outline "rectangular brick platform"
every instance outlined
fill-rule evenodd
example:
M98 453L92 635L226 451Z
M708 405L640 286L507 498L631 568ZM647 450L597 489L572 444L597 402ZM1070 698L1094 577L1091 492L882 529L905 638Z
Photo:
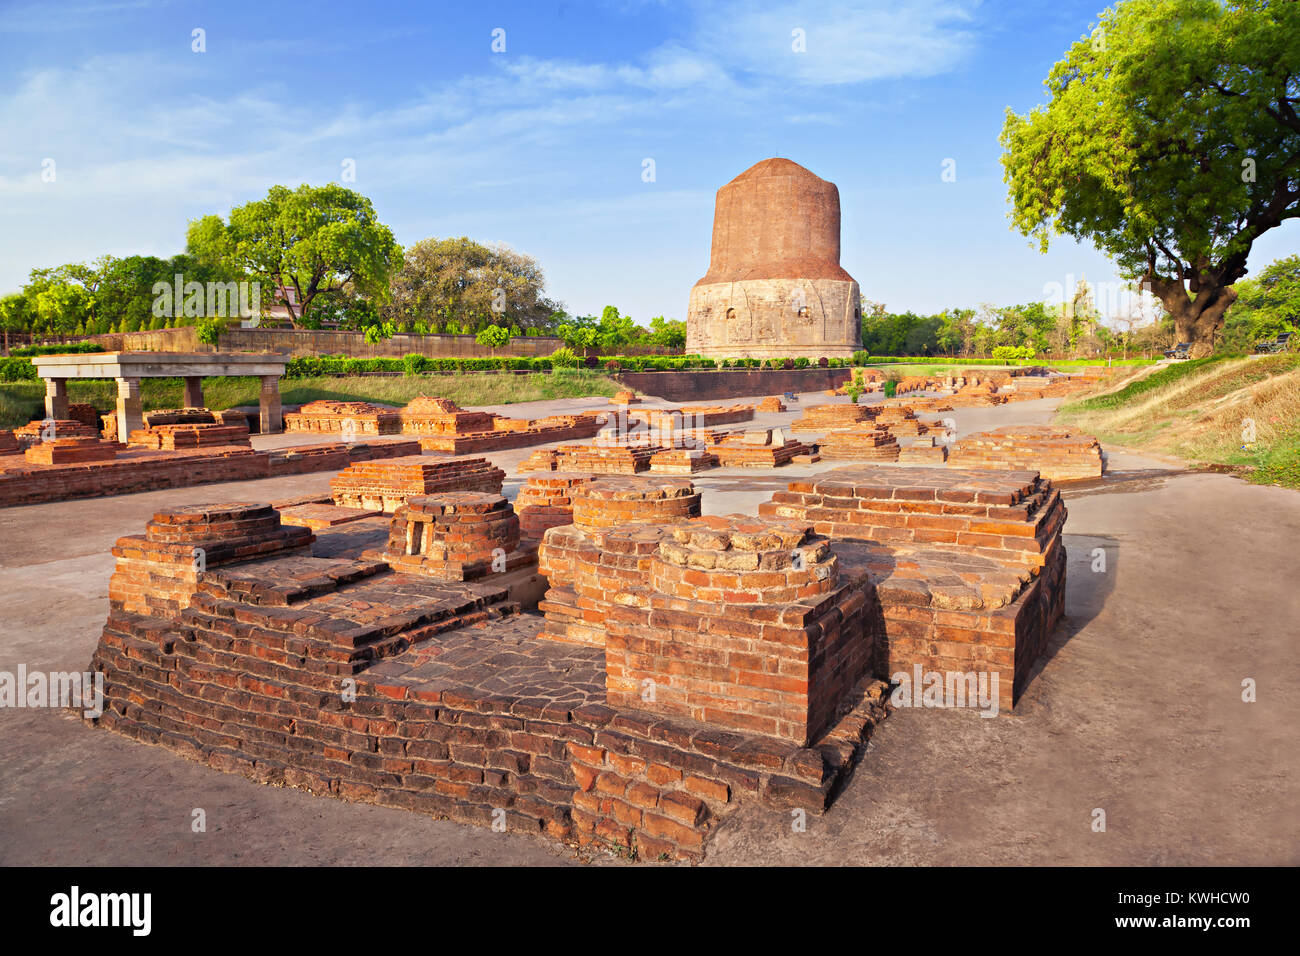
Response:
M793 482L758 509L761 515L809 522L815 530L834 541L863 541L862 563L868 569L880 606L884 640L877 643L877 677L886 677L919 663L926 670L952 669L966 673L998 673L1001 705L1009 712L1064 609L1065 550L1061 538L1066 508L1052 483L1033 472L999 473L953 469L856 466Z
M117 454L117 445L87 437L60 437L51 441L41 442L27 448L24 455L27 462L37 465L67 465L111 461Z
M717 467L720 463L717 456L702 448L700 449L670 449L656 453L650 460L650 472L654 474L687 475Z
M668 449L658 444L608 446L594 445L568 445L553 449L540 449L518 466L518 472L555 471L611 475L632 475L649 470L652 458L657 454Z
M282 524L304 527L314 530L330 528L362 519L384 515L381 511L347 508L316 502L277 508L280 513Z
M250 445L249 431L246 422L242 425L202 424L176 424L156 425L146 429L130 432L128 446L172 450L221 446Z
M908 443L900 444L897 460L899 464L940 466L946 463L948 455L948 445L939 442L933 436L924 438L918 438Z
M785 439L778 429L766 442L759 442L762 433L749 433L724 437L720 442L708 446L708 452L715 457L721 467L775 468L789 464L796 456L807 454L810 450L807 446L795 439Z
M893 461L899 458L899 444L889 429L881 427L870 421L864 421L851 428L842 428L831 431L817 442L818 451L825 459L846 459L880 461Z
M1045 425L1041 426L1011 426L965 436L950 447L949 462L953 467L987 469L1034 469L1055 482L1101 478L1104 470L1104 460L1099 442L1095 437L1081 434L1064 427Z
M337 506L393 512L410 498L451 491L482 491L500 494L505 473L483 458L411 456L408 457L353 463L329 482L334 502Z
M303 405L297 412L284 413L283 418L285 432L298 432L340 434L349 434L359 437L398 434L402 432L402 419L397 410L363 402L346 402L330 400L320 400Z
M688 405L677 408L638 410L630 412L630 418L634 421L645 421L649 426L663 429L682 428L699 428L752 421L755 411L755 405L716 406Z
M848 403L807 406L803 411L803 415L791 423L789 427L792 432L825 432L845 428L855 428L861 423L871 421L875 416L878 410L872 406Z
M438 434L425 435L419 439L422 450L441 452L457 455L511 449L559 441L574 441L593 437L601 426L597 415L587 414L531 420L516 420L497 418L495 430L472 433Z

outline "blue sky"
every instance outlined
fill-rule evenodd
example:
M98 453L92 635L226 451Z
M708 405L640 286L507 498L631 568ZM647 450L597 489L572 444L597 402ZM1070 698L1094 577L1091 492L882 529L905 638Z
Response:
M843 264L870 298L901 312L1040 300L1048 283L1116 281L1111 264L1091 247L1060 238L1044 256L1009 228L997 139L1006 106L1021 112L1044 100L1042 81L1072 41L1089 31L1103 0L918 0L914 2L652 2L398 3L394 2L202 3L102 0L26 3L0 2L0 295L20 287L30 268L113 255L181 252L188 220L263 196L270 185L340 181L345 160L355 160L355 182L404 246L429 236L464 235L508 244L539 259L551 294L580 315L613 303L642 324L658 314L684 319L690 286L707 270L715 189L762 158L786 156L838 185L843 208ZM1257 243L1251 269L1300 249L1300 223L1293 221ZM206 53L192 51L193 30L205 30ZM505 30L505 52L492 52L493 30ZM795 29L805 31L806 52L791 50ZM42 182L42 162L54 159L54 182ZM956 181L940 176L946 159L955 160ZM641 178L645 159L654 159L655 180Z

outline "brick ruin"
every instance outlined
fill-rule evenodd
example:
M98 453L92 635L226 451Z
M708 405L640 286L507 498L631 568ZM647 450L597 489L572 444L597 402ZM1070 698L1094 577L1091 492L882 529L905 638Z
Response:
M339 507L394 512L410 498L427 496L450 491L480 491L500 495L505 473L483 458L452 458L415 455L378 461L355 462L330 480L330 488L334 504Z
M551 585L539 607L547 618L541 636L549 639L604 646L605 622L613 597L622 583L640 580L668 525L701 515L701 496L690 481L676 478L634 479L603 478L573 488L573 523L546 531L539 553L540 569Z
M856 466L794 481L752 516L701 516L701 496L688 479L541 472L528 480L513 509L500 494L502 473L484 460L414 457L346 468L332 483L332 504L315 499L282 511L314 516L314 528L290 522L268 504L205 506L160 511L141 534L118 540L107 622L91 666L105 674L106 706L98 724L260 781L600 846L642 859L700 860L712 833L746 800L822 813L843 784L874 727L888 712L886 679L912 667L999 675L998 702L1009 710L1061 613L1064 591L1063 504L1051 481L1030 472ZM532 614L530 586L540 569L548 590Z
M178 426L191 426L205 430L223 428L237 428L247 437L256 418L233 409L216 411L201 407L184 408L155 410L143 413L142 418L144 428L130 433L125 441L118 435L118 418L116 413L99 416L95 424L105 440L132 444L144 447L160 447L160 442L151 435ZM210 440L204 444L220 444Z
M362 436L396 435L403 431L403 420L397 411L367 402L349 402L330 400L318 400L304 405L296 412L286 412L283 416L285 432L321 433Z
M879 605L883 639L877 641L876 675L886 677L918 667L927 672L997 673L999 706L1009 713L1064 609L1065 555L1061 536L1067 512L1058 490L1035 472L989 472L949 469L857 466L830 471L814 478L796 481L759 508L760 515L809 523L816 532L837 541L862 542L856 551L841 553L843 561L866 569Z
M395 570L429 575L445 581L473 581L491 574L502 574L537 567L536 545L521 545L520 522L508 501L501 494L471 491L456 491L409 499L394 511L383 559Z
M290 432L325 433L358 436L401 434L416 437L424 451L457 455L514 448L557 441L591 438L601 426L602 413L584 412L532 420L516 419L485 412L465 410L449 399L423 396L414 399L400 410L362 402L318 401L303 405L299 411L285 414L285 431Z
M607 700L610 705L682 717L734 731L810 745L837 717L839 704L872 669L872 636L866 622L861 575L841 577L839 562L828 541L797 524L735 515L702 518L669 528L648 562L648 571L640 586L623 586L609 609L605 643Z
M113 460L117 453L117 445L91 437L59 437L29 446L23 454L27 462L40 465L65 465L109 461Z
M1076 433L1071 428L1049 425L1009 426L966 436L954 443L949 450L948 460L956 467L1001 470L1032 469L1055 482L1101 478L1106 465L1100 444L1095 437Z
M502 495L505 473L482 457L383 453L381 444L334 444L263 453L239 446L219 450L239 467L306 469L335 460L329 498L169 509L115 545L109 616L91 665L105 675L106 706L98 724L259 781L602 847L639 859L700 860L715 830L746 801L823 813L843 786L873 729L888 714L889 681L901 672L995 678L998 709L1013 709L1064 610L1066 509L1054 482L1102 457L1095 440L1052 427L1002 429L949 446L943 424L918 418L921 400L867 406L840 404L804 408L799 430L821 433L821 452L870 462L794 480L751 515L702 516L702 496L689 475L713 464L769 467L813 458L810 447L775 428L733 432L657 409L637 410L594 443L539 450L518 471L529 472L512 506ZM424 441L519 435L537 426L421 398L394 415ZM104 446L117 458L74 466L99 475L148 455L193 469L216 455L200 448L169 452L62 436L39 454ZM170 422L147 429L160 436L224 424ZM715 416L749 415L754 406L736 406ZM11 474L0 461L0 503Z
M37 419L12 430L12 434L21 448L26 448L46 440L61 438L85 438L97 440L101 437L95 428L75 419Z
M399 439L381 439L364 443L328 443L295 448L255 450L248 443L246 428L213 424L209 426L159 425L157 443L123 445L98 438L78 422L80 433L66 434L56 420L53 442L42 441L40 428L30 430L10 448L0 441L0 507L115 495L339 469L355 462L420 453L418 442ZM211 445L198 438L191 443L188 429L196 427L223 435L221 429L236 428L238 443Z
M802 456L809 456L812 449L794 438L786 438L782 429L750 430L742 434L725 436L708 446L708 451L722 467L757 467L770 468L783 466Z
M551 528L573 523L573 499L577 489L596 479L593 475L559 472L532 474L519 490L514 501L514 509L519 518L521 536L527 540L540 542L545 532Z

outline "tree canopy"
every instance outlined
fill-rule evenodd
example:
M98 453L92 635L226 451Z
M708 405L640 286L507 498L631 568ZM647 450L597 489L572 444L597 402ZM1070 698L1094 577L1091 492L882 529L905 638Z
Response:
M369 198L332 182L318 188L304 184L294 191L279 185L271 187L266 198L231 209L228 223L211 214L191 223L187 236L187 250L203 264L233 269L261 283L263 302L277 298L287 309L292 325L303 326L319 296L324 301L351 294L383 302L388 299L390 281L402 260L402 252L388 227L379 222ZM295 295L277 295L277 287L294 290Z
M435 332L476 333L490 324L549 332L562 306L544 296L545 280L542 269L535 259L501 244L489 245L463 237L421 240L408 248L393 279L391 303L383 309L384 316L398 323L422 323Z
M1075 43L1047 77L1049 102L1021 117L1009 109L1001 137L1014 226L1045 249L1053 233L1089 240L1115 259L1122 273L1147 285L1173 317L1177 336L1206 352L1236 294L1231 285L1244 276L1251 244L1263 233L1300 212L1300 4L1250 0L1124 0L1103 13L1093 34Z

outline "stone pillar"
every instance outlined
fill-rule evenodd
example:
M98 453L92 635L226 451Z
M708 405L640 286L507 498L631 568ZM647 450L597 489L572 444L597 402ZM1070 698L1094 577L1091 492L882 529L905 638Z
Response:
M279 375L261 376L260 409L260 430L262 434L280 433L283 428L280 391L279 390Z
M57 420L67 420L68 414L67 380L63 378L51 378L45 380L46 391L45 402L46 417Z
M204 403L202 387L202 376L187 376L184 380L184 399L183 403L185 407L196 408L204 407Z
M144 427L139 378L116 378L118 393L117 401L118 442L125 445L128 441L131 431L144 429Z

